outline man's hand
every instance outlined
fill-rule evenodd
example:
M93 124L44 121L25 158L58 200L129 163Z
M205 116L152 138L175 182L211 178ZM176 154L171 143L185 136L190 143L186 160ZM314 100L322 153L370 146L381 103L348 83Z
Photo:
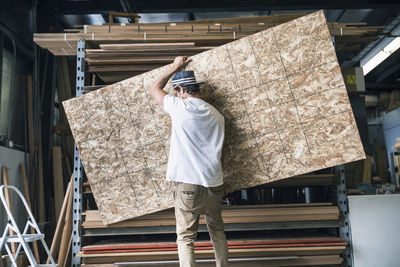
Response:
M174 72L178 71L181 68L188 64L191 60L191 59L185 56L180 56L176 57L173 63L171 68L172 68Z
M167 92L163 91L163 89L170 78L173 74L186 65L192 60L185 56L179 56L177 57L176 57L169 70L168 70L163 74L155 81L153 85L148 88L148 92L155 102L163 108L163 101L166 94L167 96Z

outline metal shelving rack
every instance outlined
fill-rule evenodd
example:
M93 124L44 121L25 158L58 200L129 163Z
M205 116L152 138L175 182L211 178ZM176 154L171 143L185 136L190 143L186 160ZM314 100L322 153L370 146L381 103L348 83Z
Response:
M71 263L73 267L81 267L81 258L75 256L81 252L82 242L82 185L83 169L78 150L75 144L74 149L74 172L73 195L73 214L72 237L72 259ZM347 193L345 181L344 165L339 165L334 168L339 172L340 180L337 186L337 203L340 211L343 217L343 225L339 229L339 234L349 245L346 249L343 254L344 263L341 265L344 267L353 267L353 258L352 256L350 227L348 210ZM85 47L86 43L83 39L78 41L77 46L76 78L76 96L81 96L84 92L85 70ZM128 234L143 234L143 232L138 229L134 229ZM168 232L172 229L160 229ZM118 229L115 233L111 231L114 234L119 234ZM281 229L275 226L275 229ZM198 229L201 231L206 229Z
M350 224L348 204L347 197L347 191L346 186L344 165L340 165L335 168L339 172L339 176L340 180L337 186L337 203L340 211L343 216L343 226L339 228L339 233L340 237L344 239L348 244L348 245L343 254L344 264L343 262L342 266L347 267L352 267L353 265L352 245Z
M82 164L80 158L79 152L75 143L74 148L74 171L73 194L73 214L72 237L72 259L71 263L73 267L79 267L81 264L81 259L75 256L81 252L81 239L82 211L82 183L83 169ZM77 44L77 53L76 76L76 96L79 96L83 94L83 90L85 77L85 40L79 40Z

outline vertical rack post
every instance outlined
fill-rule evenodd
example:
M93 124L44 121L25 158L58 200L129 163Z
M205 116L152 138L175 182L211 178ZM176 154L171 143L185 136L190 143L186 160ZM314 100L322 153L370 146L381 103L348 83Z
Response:
M343 255L344 262L343 262L342 266L347 267L352 267L353 265L352 245L351 234L349 214L347 195L346 183L345 178L344 165L340 165L335 168L339 173L339 182L337 186L337 202L339 209L342 214L344 218L343 226L339 228L339 233L340 237L344 239L349 246L344 250Z
M339 228L339 233L340 237L344 239L348 245L348 246L344 251L342 255L344 260L342 264L343 267L352 267L353 265L352 244L350 227L349 214L348 204L347 197L347 193L345 177L344 165L339 165L334 168L339 172L339 178L340 180L337 186L337 203L340 211L344 218L343 226ZM336 42L335 37L333 34L331 37L334 48L336 49Z
M73 211L72 240L72 267L79 267L81 264L81 259L75 256L81 251L81 242L82 202L82 176L83 170L78 150L76 144L74 146L74 170L73 193ZM85 40L79 40L77 43L77 48L76 91L76 96L82 95L83 91L85 76Z

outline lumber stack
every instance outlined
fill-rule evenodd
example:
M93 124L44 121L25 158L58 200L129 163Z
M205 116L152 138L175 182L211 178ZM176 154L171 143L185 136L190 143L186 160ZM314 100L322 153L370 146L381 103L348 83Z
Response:
M206 51L215 47L213 46L207 46L197 47L194 42L187 42L183 43L163 43L141 44L100 44L100 49L87 49L85 60L87 64L87 72L94 72L106 83L110 83L135 76L173 62L174 58L179 55L190 56Z
M255 266L259 267L263 266L268 267L272 267L307 266L335 266L339 267L343 261L342 258L336 255L326 255L321 256L307 256L285 257L261 257L241 258L237 258L230 260L229 267L244 267ZM119 265L132 266L143 266L143 264L147 264L150 266L157 264L161 264L165 267L178 267L179 265L176 259L175 261L161 261L143 262L135 263L131 265L126 265L124 262ZM202 267L215 267L215 262L211 259L207 260L201 259L203 260L197 260L197 266ZM82 267L112 267L119 266L112 263L105 263L101 264L82 264Z
M304 15L304 13L298 14L287 14L244 18L226 19L165 23L139 24L141 23L125 24L110 24L97 26L85 25L82 29L74 30L67 30L63 33L36 33L34 36L34 42L44 49L48 49L52 54L61 56L70 55L76 55L76 44L78 40L83 39L87 40L93 48L98 47L99 44L110 43L151 43L186 42L195 42L197 46L214 46L223 44L264 30L294 19ZM348 50L357 49L365 42L369 42L376 39L378 33L384 28L377 26L368 26L364 23L341 23L336 22L328 24L331 34L338 37L338 47L343 50Z
M275 258L275 266L313 266L315 262L311 258L318 259L319 266L334 264L340 264L342 260L339 255L345 248L347 244L341 238L326 236L302 235L304 236L265 237L258 239L242 239L228 240L228 246L230 258L234 264L252 259L261 262L268 263ZM175 243L165 242L149 243L151 242L138 242L134 243L109 243L92 245L83 247L82 251L79 255L83 260L83 264L108 264L113 263L117 266L119 262L131 262L137 264L141 263L144 265L156 262L165 262L164 267L168 263L176 265L176 261L178 260L177 247ZM195 242L195 253L197 259L212 259L214 256L212 245L209 241ZM251 261L247 264L251 266L264 266L262 265L250 265Z
M223 219L225 224L256 223L283 222L325 221L335 220L339 220L339 211L337 206L334 206L330 203L316 203L314 204L283 204L261 205L235 206L224 206L222 210ZM117 223L106 225L103 223L98 210L87 210L84 214L85 219L82 225L84 229L107 228L132 227L147 227L170 226L175 226L175 217L173 209L168 209ZM205 220L201 216L200 224L205 224Z
M34 41L41 47L48 50L55 55L63 56L76 55L77 41L84 38L88 45L86 62L88 63L88 71L97 73L100 78L107 84L126 79L170 63L176 55L190 56L273 27L306 14L300 13L296 14L284 14L268 16L251 17L163 23L146 23L91 25L85 25L80 29L66 29L64 33L38 33L34 35ZM357 50L369 42L376 40L383 28L379 26L368 26L364 23L343 23L333 22L328 24L331 36L335 36L336 50Z
M105 71L113 71L117 70L122 71L148 71L160 66L173 62L174 58L179 55L184 55L191 56L215 47L195 47L194 42L188 43L175 43L153 44L101 44L99 49L86 49L87 55L85 59L89 66L88 69L89 72ZM121 66L119 69L105 68L109 65ZM144 66L149 65L149 68L141 67L134 68L135 65ZM155 67L151 65L156 65Z

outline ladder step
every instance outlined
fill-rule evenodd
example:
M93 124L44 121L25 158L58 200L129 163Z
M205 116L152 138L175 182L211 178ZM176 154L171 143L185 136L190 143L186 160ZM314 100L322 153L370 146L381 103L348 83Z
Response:
M44 234L24 234L26 235L22 235L22 239L23 239L27 242L32 242L37 240L44 239ZM21 242L21 238L15 235L13 236L9 236L5 237L6 241L10 243L14 242Z

